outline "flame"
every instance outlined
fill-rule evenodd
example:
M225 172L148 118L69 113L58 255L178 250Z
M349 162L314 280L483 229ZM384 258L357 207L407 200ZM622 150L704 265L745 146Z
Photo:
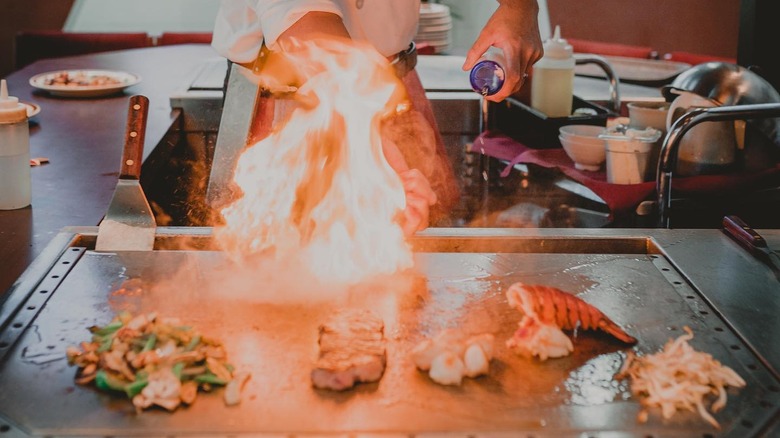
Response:
M245 262L255 259L257 255L271 256L278 260L294 259L323 281L354 283L382 274L390 274L412 266L411 251L395 218L405 207L405 192L400 179L383 155L380 122L397 101L401 88L387 61L373 49L346 42L328 40L302 44L295 51L282 53L288 64L299 67L298 75L305 79L295 94L295 106L288 118L277 124L268 137L248 147L239 159L234 179L243 196L221 211L225 224L215 231L216 240L234 259Z

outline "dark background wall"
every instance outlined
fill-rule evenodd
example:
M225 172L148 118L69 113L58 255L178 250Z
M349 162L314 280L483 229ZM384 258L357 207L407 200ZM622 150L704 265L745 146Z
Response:
M547 0L552 28L558 23L565 37L652 47L662 55L672 51L681 51L736 58L738 41L740 12L740 0Z
M13 68L13 37L17 31L25 29L61 29L75 0L0 0L0 77L5 77Z

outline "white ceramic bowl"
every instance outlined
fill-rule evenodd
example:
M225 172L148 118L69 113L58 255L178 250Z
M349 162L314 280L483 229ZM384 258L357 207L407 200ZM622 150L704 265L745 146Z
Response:
M605 140L597 138L587 138L583 141L575 137L566 137L562 135L558 137L565 151L575 164L575 168L580 170L595 171L599 171L606 158L606 144Z
M598 140L599 135L605 132L605 127L592 125L565 125L559 128L559 133L561 137L574 138L580 141L587 141Z

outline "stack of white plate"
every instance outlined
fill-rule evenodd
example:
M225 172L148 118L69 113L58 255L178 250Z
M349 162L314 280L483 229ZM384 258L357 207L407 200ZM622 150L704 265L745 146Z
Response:
M452 20L449 7L443 4L423 2L420 7L420 16L417 34L415 38L416 44L421 45L425 44L433 48L434 53L443 53L449 49L451 42Z

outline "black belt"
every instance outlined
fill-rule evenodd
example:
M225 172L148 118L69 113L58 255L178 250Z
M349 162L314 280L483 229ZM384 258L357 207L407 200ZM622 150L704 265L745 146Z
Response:
M415 43L413 41L408 48L389 58L390 59L390 63L393 67L398 78L403 78L408 73L414 69L417 63L417 52Z

